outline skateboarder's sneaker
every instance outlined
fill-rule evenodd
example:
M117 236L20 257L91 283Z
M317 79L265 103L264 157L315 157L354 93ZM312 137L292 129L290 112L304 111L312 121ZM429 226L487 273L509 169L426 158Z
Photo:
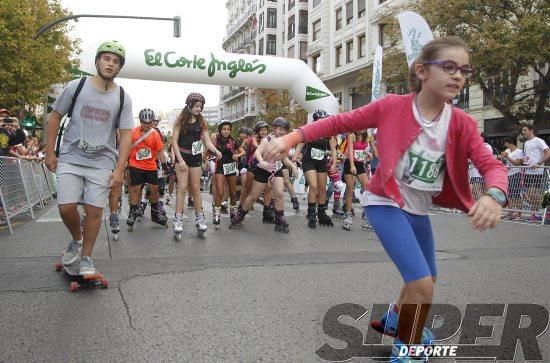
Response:
M388 311L379 321L375 320L371 321L370 325L373 329L382 334L387 335L393 337L397 337L397 329L399 317L399 309L396 304L390 304ZM435 340L435 337L431 330L425 327L424 328L422 334L422 344L429 345Z
M94 276L99 274L95 267L94 266L92 258L84 255L81 259L80 264L79 274L81 275L85 278L90 276Z
M74 263L80 256L81 251L82 247L82 241L79 241L71 240L66 248L63 253L63 255L61 261L63 265L68 266Z

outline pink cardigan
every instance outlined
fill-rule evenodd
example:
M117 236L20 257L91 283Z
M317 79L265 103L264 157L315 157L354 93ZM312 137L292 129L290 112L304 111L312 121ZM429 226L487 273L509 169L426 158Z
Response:
M393 173L398 162L423 129L413 116L412 105L414 94L407 95L389 95L378 101L348 112L332 116L306 125L300 128L306 143L326 136L368 128L377 128L377 146L379 154L379 163L376 172L366 188L372 193L392 199L400 206L405 206ZM487 150L477 128L477 121L460 109L453 108L448 133L445 153L446 167L442 191L433 197L434 203L443 207L454 208L467 212L474 203L470 187L468 173L468 159L471 160L485 180L486 188L495 187L507 193L508 183L506 168Z

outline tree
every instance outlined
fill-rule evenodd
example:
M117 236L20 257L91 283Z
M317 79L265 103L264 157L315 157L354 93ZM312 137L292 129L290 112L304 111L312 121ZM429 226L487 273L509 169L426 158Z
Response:
M299 105L292 100L290 94L287 90L265 89L258 89L256 92L258 93L261 100L260 104L264 105L265 109L261 112L259 112L261 118L270 124L277 117L283 117L292 123L293 128L304 125L307 121L307 112Z
M470 79L470 84L477 84L489 99L493 107L502 113L503 117L513 124L517 124L523 121L533 122L535 126L550 125L550 39L550 6L547 0L421 0L406 6L408 10L416 11L424 17L434 32L434 36L455 35L462 37L471 49L471 61L478 73ZM391 85L405 81L407 69L404 55L396 56L394 49L384 62L384 77ZM393 26L388 27L394 40L398 31L398 26L392 15L405 8L392 8L383 15L384 20ZM538 81L526 83L522 80L533 71L538 77ZM369 71L362 75L364 79L369 75Z
M32 39L39 28L43 25L70 14L60 6L59 0L2 0L0 12L0 105L11 110L23 109L26 104L32 105L43 104L52 85L70 80L70 68L76 65L75 60L71 61L71 55L78 50L78 42L70 40L66 23L58 24L36 40Z

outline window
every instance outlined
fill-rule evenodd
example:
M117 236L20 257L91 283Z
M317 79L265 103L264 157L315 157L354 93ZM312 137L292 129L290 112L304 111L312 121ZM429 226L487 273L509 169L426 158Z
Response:
M258 33L260 33L264 31L264 13L262 12L259 17L259 28Z
M295 57L294 52L295 54L295 46L292 46L288 48L288 50L287 57L289 58L293 58Z
M267 28L276 28L277 26L277 9L273 8L268 8L267 11Z
M358 0L357 13L358 14L357 17L360 18L364 16L365 16L366 12L365 7L365 0Z
M321 0L313 0L312 4L312 8L314 8L318 6L321 2Z
M353 59L353 40L351 40L346 43L346 62L348 63L352 61Z
M307 63L307 42L299 42L300 52L300 59Z
M263 55L264 53L264 38L262 38L259 40L258 47L258 55Z
M313 56L312 55L313 70L315 73L319 73L321 70L321 58L320 53Z
M298 33L301 34L308 34L308 11L306 10L300 10L299 13L299 26Z
M341 60L342 62L341 56L342 58L342 47L343 46L339 45L335 47L335 66L336 68L340 67L342 63Z
M289 18L288 23L288 40L290 40L294 38L295 34L295 15L293 15Z
M366 53L366 38L365 34L358 36L358 58L361 58L365 57Z
M321 34L321 19L319 19L312 24L313 29L313 33L312 40L315 41L319 39Z
M379 45L383 47L388 46L389 44L389 40L387 36L386 24L379 24Z
M266 54L272 55L276 55L276 35L270 34L267 35L266 50Z
M353 1L348 1L350 2L346 3L346 25L350 24L353 20Z
M335 20L336 30L338 30L342 28L342 7L336 9L335 16Z
M469 108L469 87L467 84L460 92L454 100L453 98L453 104L457 105L460 109L465 109Z
M288 10L292 9L295 5L295 0L289 0L288 5Z
M343 104L342 103L342 92L336 92L338 93L334 93L334 95L337 100L339 105Z

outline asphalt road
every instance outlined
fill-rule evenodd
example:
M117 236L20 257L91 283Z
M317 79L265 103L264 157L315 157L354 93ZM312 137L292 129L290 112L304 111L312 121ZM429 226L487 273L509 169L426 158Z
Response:
M328 336L323 329L323 320L328 310L337 305L353 302L369 311L357 321L344 315L340 321L368 335L372 304L388 303L396 300L401 284L399 274L384 252L374 233L361 230L358 214L352 231L347 232L338 226L308 229L303 205L299 214L286 213L292 230L289 234L276 233L272 225L261 224L261 211L251 212L242 229L228 230L228 217L222 218L222 227L216 231L211 224L211 213L206 213L210 228L205 239L198 239L191 218L185 219L184 234L180 243L173 240L171 231L150 222L149 215L130 233L123 230L116 242L103 227L94 250L95 264L110 282L109 289L82 290L75 293L68 292L69 281L63 273L54 271L54 264L69 238L54 204L44 211L37 211L37 221L23 216L13 235L0 230L0 362L51 361L323 361L315 352L326 343L337 349L346 349L346 342ZM550 228L505 222L489 233L473 231L464 215L436 214L431 217L435 233L439 274L434 302L456 305L464 315L466 304L525 303L550 307ZM483 344L499 344L505 317L484 319L496 325L491 338L483 339ZM536 339L544 362L550 361L550 334L546 331ZM518 345L514 361L524 361L525 349L532 353L536 347ZM210 196L204 193L205 205L210 205ZM383 344L391 344L391 339L384 339ZM355 361L370 361L366 357Z

